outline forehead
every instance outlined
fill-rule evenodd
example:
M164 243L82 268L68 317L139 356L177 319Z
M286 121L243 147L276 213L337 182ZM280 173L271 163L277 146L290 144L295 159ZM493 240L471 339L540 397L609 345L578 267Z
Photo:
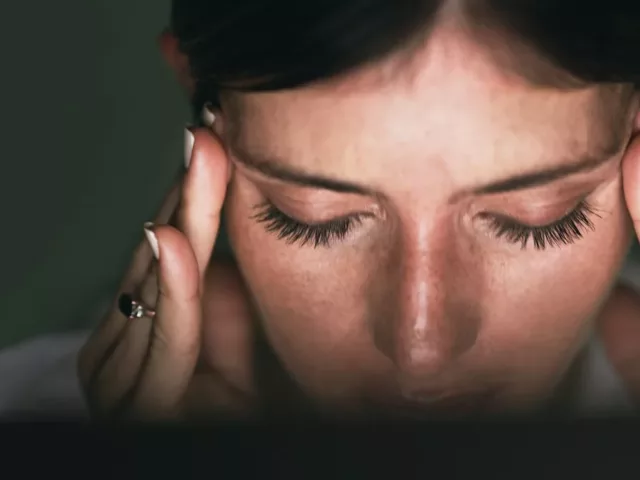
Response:
M222 103L228 113L230 138L244 150L282 159L296 168L320 174L377 185L389 181L389 172L402 172L412 179L428 168L432 173L439 171L460 186L470 183L490 181L499 175L516 174L524 169L557 165L559 157L569 159L607 146L619 130L622 105L620 87L592 87L575 90L557 90L537 88L497 67L486 50L457 31L437 29L426 43L411 55L366 68L338 80L289 91L254 94L234 94Z

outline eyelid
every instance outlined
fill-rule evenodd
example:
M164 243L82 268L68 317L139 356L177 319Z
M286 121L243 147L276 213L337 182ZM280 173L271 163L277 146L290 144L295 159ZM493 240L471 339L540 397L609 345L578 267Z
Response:
M498 221L507 224L512 224L515 226L536 229L550 227L561 221L576 208L574 207L568 211L568 212L549 222L541 224L531 224L517 219L511 216L494 212L481 212L478 214L479 218L486 220L488 219Z
M533 228L543 228L555 225L558 222L565 218L586 202L592 193L588 193L582 193L579 197L574 197L569 201L565 201L560 205L556 202L544 205L527 205L526 211L525 215L550 218L550 220L545 222L528 222L521 220L521 217L491 210L478 213L483 218L490 217L505 222L515 224L522 227ZM543 211L554 210L554 215L540 215ZM565 206L565 208L560 207Z
M268 202L293 219L301 223L315 226L358 216L371 218L380 216L381 208L376 204L370 201L364 202L360 199L351 200L342 198L338 200L324 199L327 195L317 195L322 199L309 198L306 194L304 200L280 191L274 194L263 191L262 193L267 202ZM330 197L338 194L329 194Z
M362 211L356 211L345 214L332 216L322 220L317 221L302 219L296 214L292 214L286 211L287 209L280 206L275 202L270 199L266 200L268 201L253 207L258 209L265 207L265 203L268 203L271 207L275 208L283 215L298 223L306 225L310 227L319 227L326 226L334 222L343 221L358 218L367 218L375 216L372 212Z
M594 230L593 216L600 218L599 212L587 200L583 200L572 210L553 222L546 225L533 227L524 225L521 223L490 215L486 217L488 223L498 238L504 238L510 243L516 244L520 242L522 250L526 248L531 238L535 250L543 250L549 247L554 247L571 244L582 238L587 230Z

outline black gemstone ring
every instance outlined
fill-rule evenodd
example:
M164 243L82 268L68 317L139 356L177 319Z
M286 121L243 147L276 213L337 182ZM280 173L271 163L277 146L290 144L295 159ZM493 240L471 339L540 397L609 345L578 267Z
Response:
M153 309L147 307L139 301L134 299L130 294L124 293L119 296L118 305L120 312L130 319L138 319L144 317L153 318L156 313Z

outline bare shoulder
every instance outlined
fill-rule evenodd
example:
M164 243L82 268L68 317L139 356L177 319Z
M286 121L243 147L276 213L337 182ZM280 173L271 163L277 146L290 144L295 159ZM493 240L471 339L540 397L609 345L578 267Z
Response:
M603 341L608 355L614 367L620 374L632 396L640 403L640 294L630 286L620 283L613 291L602 312L597 325L598 331Z

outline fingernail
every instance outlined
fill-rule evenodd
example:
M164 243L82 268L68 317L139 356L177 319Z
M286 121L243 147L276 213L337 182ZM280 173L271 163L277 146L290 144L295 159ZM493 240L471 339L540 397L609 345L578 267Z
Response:
M184 158L185 168L188 169L191 162L191 160L195 139L193 132L187 127L185 130L185 160Z
M202 120L204 124L208 127L212 126L216 118L215 114L213 112L210 104L206 104L203 108L202 113Z
M159 246L157 238L155 234L152 229L153 229L154 225L151 221L144 224L144 232L147 239L152 249L154 255L157 260L159 260Z

